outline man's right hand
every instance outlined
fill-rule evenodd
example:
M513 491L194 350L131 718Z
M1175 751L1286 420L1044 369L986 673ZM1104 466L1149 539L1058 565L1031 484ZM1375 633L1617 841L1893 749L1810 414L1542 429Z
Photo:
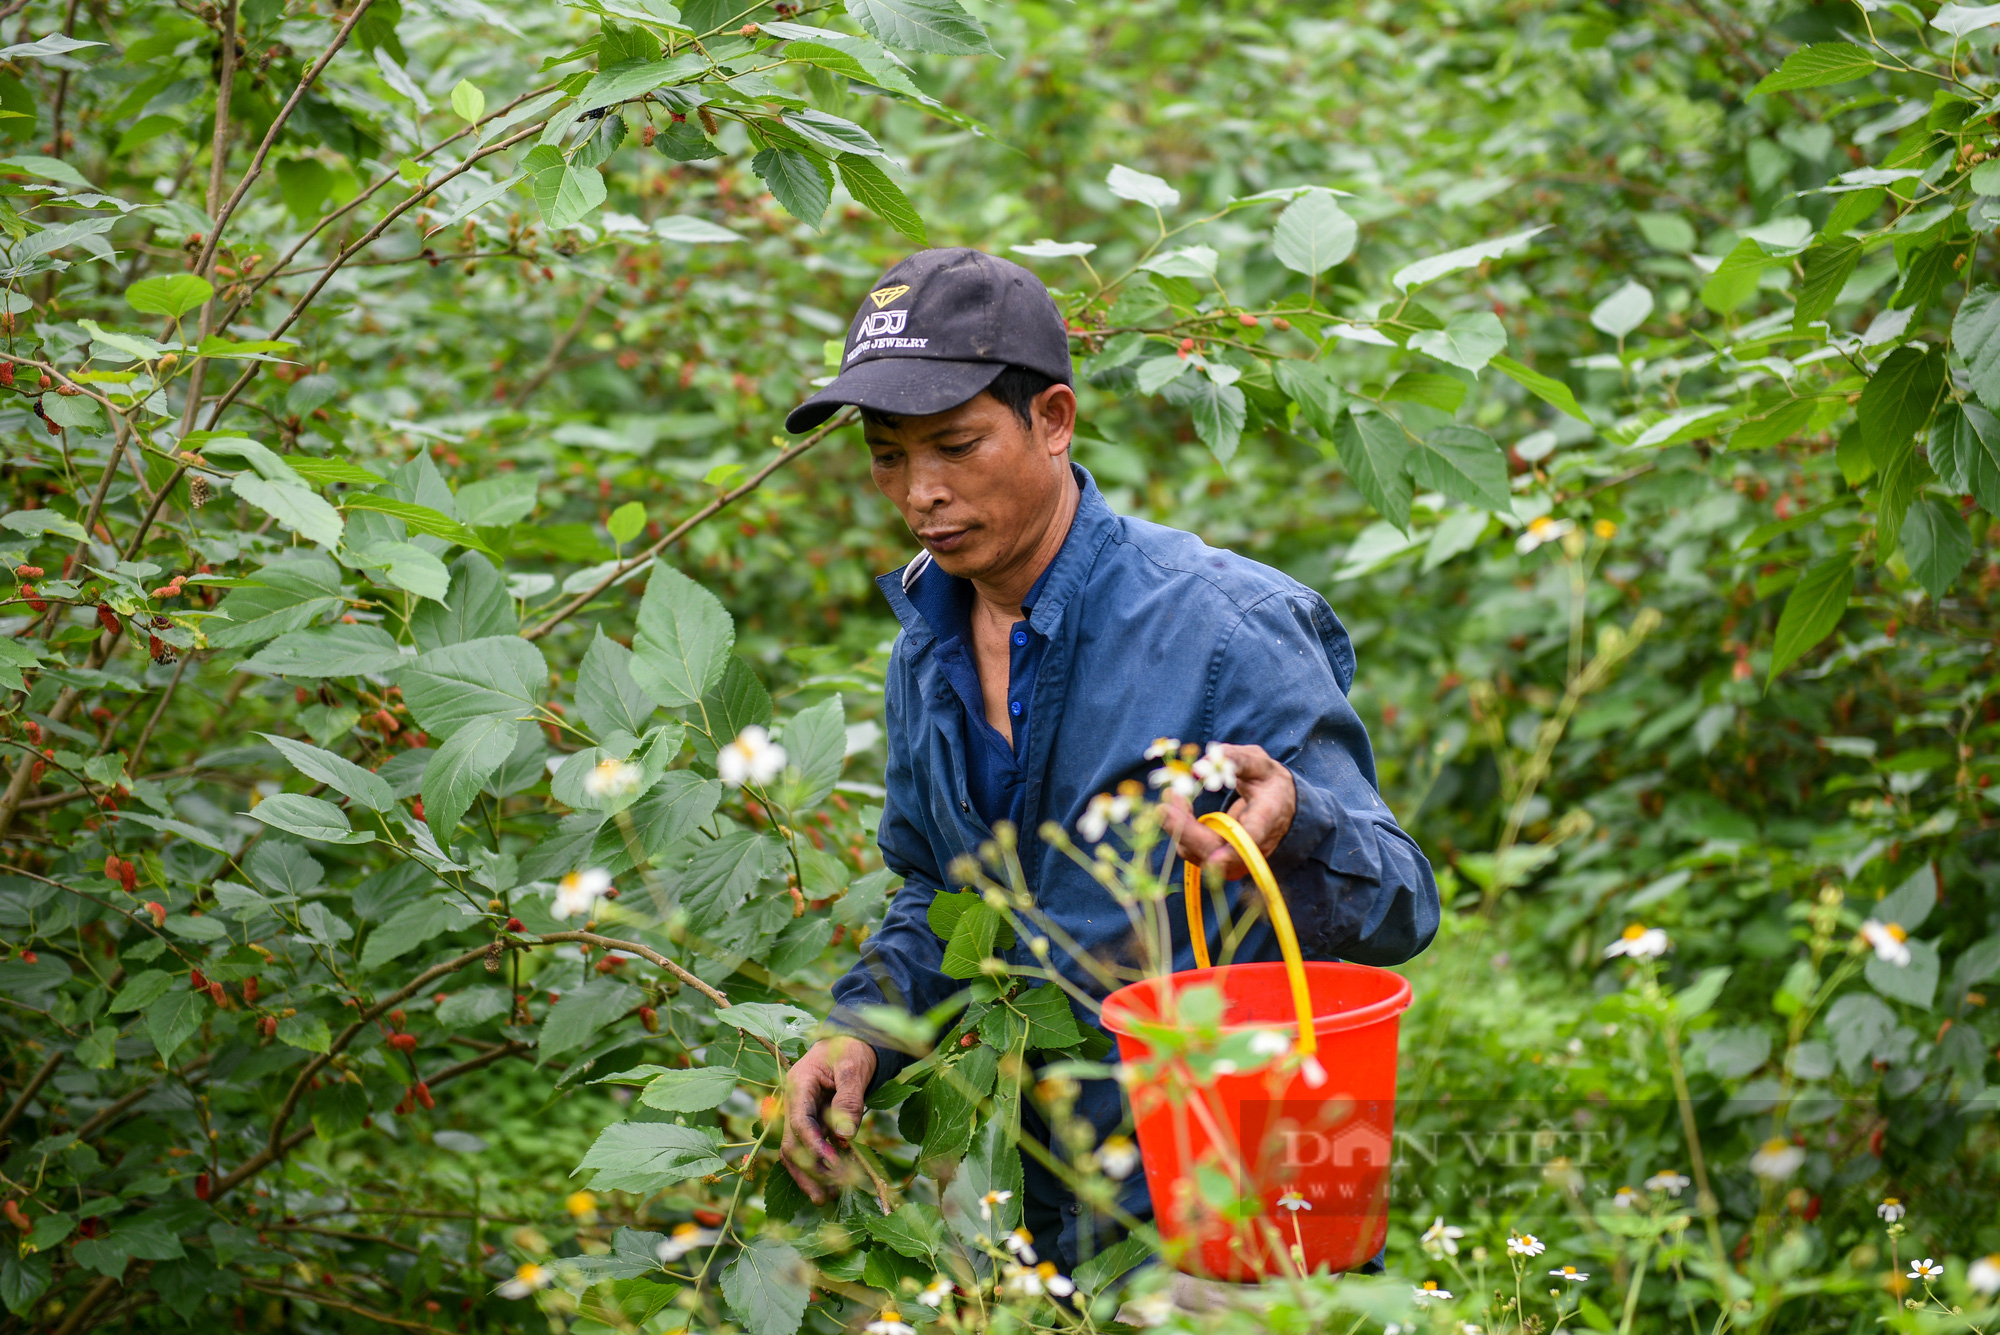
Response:
M877 1066L877 1056L871 1045L853 1037L839 1036L816 1043L790 1070L787 1078L786 1119L780 1154L788 1170L814 1204L825 1204L836 1195L849 1171L839 1152L859 1129L867 1088Z

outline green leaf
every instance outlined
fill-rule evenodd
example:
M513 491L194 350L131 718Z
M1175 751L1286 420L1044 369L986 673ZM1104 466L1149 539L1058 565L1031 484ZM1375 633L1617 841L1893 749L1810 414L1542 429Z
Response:
M353 830L342 808L320 799L294 793L280 793L259 801L248 814L267 825L310 840L340 844L359 844L374 841L373 832Z
M1507 337L1498 317L1490 311L1454 313L1443 330L1425 330L1411 336L1408 343L1410 349L1473 372L1479 371L1507 346Z
M284 461L296 475L315 484L335 484L378 485L385 481L379 474L344 459L294 455Z
M1863 439L1878 471L1885 471L1892 460L1910 446L1918 430L1925 425L1945 386L1946 368L1942 351L1925 352L1907 345L1895 350L1885 359L1863 389L1856 413Z
M321 1054L329 1052L331 1044L331 1034L327 1022L321 1017L304 1013L280 1018L275 1037L286 1045Z
M2000 288L1982 285L1965 298L1952 320L1952 344L1965 364L1972 389L1988 409L2000 409Z
M372 930L360 956L360 969L368 972L399 958L445 932L473 926L479 921L468 916L454 899L442 897L427 897L398 909Z
M313 1093L310 1102L311 1120L317 1139L331 1141L362 1129L371 1111L365 1089L361 1085L344 1080L338 1080Z
M426 652L463 641L518 633L519 617L499 571L485 555L467 550L451 563L448 571L450 586L443 600L425 600L417 604L410 620L410 634L419 650Z
M1413 443L1399 423L1382 413L1357 414L1351 411L1342 416L1333 440L1344 470L1369 504L1389 522L1408 533L1412 497L1405 474Z
M661 1122L615 1124L601 1133L575 1171L594 1170L591 1188L601 1191L619 1190L648 1195L674 1183L725 1171L726 1165L707 1134L699 1129Z
M1926 1010L1933 1004L1941 971L1941 962L1937 946L1933 942L1911 939L1904 944L1910 953L1910 962L1902 967L1871 954L1864 968L1864 976L1871 987L1884 996Z
M443 602L449 590L449 573L443 562L430 552L411 542L374 542L358 550L350 550L351 558L365 568L382 570L385 582L424 599Z
M38 510L14 510L0 517L0 525L11 531L32 535L52 533L77 542L87 541L88 535L79 523L53 510L42 509Z
M716 1010L715 1017L718 1022L777 1043L804 1038L812 1033L819 1023L812 1013L793 1006L771 1003L739 1003Z
M1483 432L1473 427L1449 424L1436 429L1412 450L1407 466L1418 487L1497 512L1512 513L1512 500L1506 456L1497 443Z
M809 226L817 228L830 201L833 176L824 159L793 148L766 148L752 158L752 169L786 211Z
M1969 494L1990 514L2000 514L2000 422L1980 404L1969 402L1961 406L1948 402L1941 407L1931 435L1929 457L1942 482L1952 493Z
M1753 450L1773 448L1802 431L1813 418L1819 407L1815 400L1804 398L1796 399L1784 398L1769 408L1759 409L1760 415L1748 418L1731 433L1728 443L1731 450Z
M1877 485L1873 497L1876 521L1876 560L1886 560L1898 549L1902 518L1933 475L1929 467L1919 456L1912 442L1906 441L1879 470Z
M790 808L801 813L823 801L839 778L845 757L846 729L842 697L836 695L802 711L787 723L782 739L789 765L797 769L801 777L797 789L787 794Z
M1751 300L1757 293L1763 270L1781 265L1783 261L1775 259L1753 239L1744 236L1700 288L1700 299L1707 308L1719 315L1728 315Z
M655 89L666 85L691 81L710 68L710 61L698 52L689 52L671 59L616 63L608 68L600 69L578 95L577 111L585 112L639 98Z
M892 1214L885 1216L869 1213L861 1217L869 1234L902 1255L919 1260L932 1260L944 1245L946 1236L943 1218L936 1207L919 1202L905 1202Z
M532 714L548 689L548 667L539 648L515 634L468 641L424 653L409 664L398 680L405 700L423 730L445 738L472 721L496 715L522 720Z
M1273 251L1281 263L1291 270L1309 276L1315 276L1344 261L1352 254L1357 236L1357 224L1336 202L1331 192L1319 188L1302 192L1280 214L1273 229Z
M670 770L656 787L630 809L630 816L648 856L657 863L672 846L685 839L712 815L720 800L721 786L717 780L705 778L692 769Z
M602 739L619 730L639 737L647 731L655 708L653 701L639 687L631 674L632 651L605 636L599 626L578 670L575 697L578 712L595 737Z
M1236 453L1247 417L1247 402L1243 391L1232 383L1219 383L1212 375L1181 376L1165 387L1168 400L1188 409L1198 436L1225 467Z
M639 612L630 668L634 680L656 704L670 709L696 703L721 678L735 640L734 621L715 596L667 563L655 562Z
M1718 967L1704 970L1695 982L1680 991L1673 999L1673 1011L1680 1020L1688 1020L1700 1016L1712 1008L1733 971L1731 967Z
M726 1066L702 1066L684 1069L666 1069L649 1082L639 1096L639 1101L646 1106L672 1112L700 1112L715 1109L735 1091L740 1075L734 1068Z
M385 812L392 810L396 802L389 784L376 774L321 748L276 734L259 733L303 774L326 784L347 797L374 811Z
M1806 570L1789 595L1777 626L1767 685L1787 667L1833 632L1849 604L1853 578L1853 558L1842 556L1815 564Z
M1298 405L1300 417L1324 439L1331 441L1340 415L1348 399L1336 382L1331 368L1322 362L1282 358L1275 361L1272 367L1274 379L1279 389Z
M614 543L622 545L631 541L644 530L646 522L646 511L642 502L627 502L614 511L606 522L608 532Z
M234 493L277 521L279 525L311 542L330 548L339 545L343 530L341 514L326 500L306 487L274 483L261 478L240 474L232 480L231 488Z
M982 25L953 0L848 0L847 11L868 33L887 47L914 52L959 55L997 54Z
M52 1257L45 1255L10 1253L0 1257L0 1301L10 1313L22 1317L28 1316L50 1284L52 1276Z
M1807 46L1791 53L1778 69L1763 77L1751 91L1750 96L1836 84L1865 76L1877 66L1874 56L1864 48L1847 42L1827 42Z
M496 555L485 541L474 530L432 507L396 497L371 493L348 493L341 497L342 507L348 511L363 510L386 514L402 521L410 531L436 537L492 555Z
M1650 290L1635 281L1629 280L1592 308L1589 318L1592 326L1616 339L1623 339L1642 324L1654 309L1654 299Z
M1006 921L1002 914L981 900L966 905L956 919L939 968L947 977L968 980L983 977L982 965L994 952L997 938Z
M842 183L850 195L919 246L929 246L927 228L921 216L879 162L869 157L847 153L834 161Z
M1023 1016L1029 1026L1025 1045L1030 1049L1066 1048L1082 1041L1083 1036L1068 1000L1062 989L1051 982L1030 989L1012 1000L1009 1005Z
M1518 383L1534 395L1575 419L1588 422L1588 418L1578 403L1569 387L1560 381L1535 371L1505 355L1496 355L1489 364Z
M387 632L377 625L358 623L319 627L282 634L243 664L247 668L290 677L327 678L393 673L410 663Z
M200 1028L205 1012L213 1007L206 994L189 990L173 990L146 1006L143 1013L148 1035L163 1061L170 1060L175 1051Z
M197 275L184 273L170 276L155 276L142 279L129 286L124 293L127 303L139 312L176 319L206 303L215 294L212 285Z
M1534 237L1547 229L1547 225L1541 225L1496 238L1490 239L1424 259L1403 267L1392 275L1391 281L1399 289L1407 291L1453 273L1474 267L1522 248Z
M773 717L771 700L767 689L741 656L731 654L720 679L703 697L694 711L695 723L690 738L698 758L705 764L715 765L719 745L726 744L749 725L768 727Z
M542 1026L539 1043L541 1058L545 1060L585 1046L599 1030L614 1022L644 999L640 989L607 977L592 980L573 990L565 992L547 1014Z
M485 97L482 91L468 80L462 79L453 88L449 100L452 111L462 119L470 123L477 123L483 115L485 107Z
M768 835L733 828L718 839L698 844L680 881L680 904L687 913L689 930L700 933L713 930L734 915L771 866L778 847Z
M450 847L462 819L479 794L514 751L523 725L517 717L503 713L481 716L459 725L427 761L421 778L425 823L441 846Z
M1812 247L1800 258L1805 273L1799 289L1794 312L1794 329L1803 330L1812 322L1822 319L1831 311L1840 292L1854 273L1862 253L1862 245L1852 238L1843 237Z
M1959 573L1964 569L1974 551L1972 534L1957 508L1934 498L1920 498L1910 506L1904 517L1900 539L1910 570L1934 600L1942 599Z
M146 970L131 977L109 1005L108 1012L112 1014L142 1010L175 986L176 978L160 970Z
M219 616L204 623L210 645L220 648L244 648L307 626L344 605L340 595L341 569L322 552L301 552L278 558L255 572L256 585L232 590L216 610Z

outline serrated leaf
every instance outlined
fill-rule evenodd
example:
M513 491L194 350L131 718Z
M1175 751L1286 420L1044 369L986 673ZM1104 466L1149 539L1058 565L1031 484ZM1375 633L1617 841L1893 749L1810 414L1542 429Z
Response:
M1405 470L1413 444L1399 423L1383 414L1348 412L1342 416L1334 434L1334 443L1344 470L1371 506L1398 529L1408 533L1412 498Z
M431 552L411 542L372 542L361 549L350 551L351 559L366 568L381 570L384 583L405 590L423 599L442 602L450 590L450 574L443 562Z
M1030 989L1008 1003L1027 1021L1026 1047L1030 1049L1066 1048L1082 1041L1083 1036L1067 997L1061 988L1051 982Z
M340 512L318 494L305 487L271 482L259 477L239 475L230 484L234 493L271 517L282 527L314 543L330 548L339 544L344 529Z
M1497 316L1490 311L1453 313L1444 329L1420 331L1409 338L1408 345L1411 349L1473 372L1479 371L1507 346L1506 333Z
M267 825L314 841L341 844L357 844L371 842L375 837L372 832L354 830L344 812L332 803L300 794L280 793L260 800L248 814Z
M1947 372L1942 353L1905 346L1890 353L1864 387L1855 413L1864 441L1877 470L1885 470L1897 455L1907 449L1928 419L1943 390Z
M1488 434L1469 426L1448 424L1433 431L1411 451L1408 467L1416 486L1502 514L1513 511L1506 455Z
M1653 294L1641 284L1629 280L1592 308L1589 318L1593 326L1615 339L1622 339L1640 326L1655 308Z
M148 1034L162 1060L169 1060L177 1049L200 1028L204 1013L212 1004L206 994L189 990L172 990L148 1005L143 1012Z
M867 32L887 47L914 52L959 55L996 54L984 27L953 0L848 0L847 11Z
M1900 542L1911 572L1934 600L1942 599L1971 557L1974 538L1957 508L1933 498L1919 498L1905 513L1900 535Z
M460 822L479 794L515 750L523 724L515 717L505 713L478 717L458 726L430 756L422 774L422 797L426 824L442 848L450 848Z
M1331 441L1341 413L1347 403L1347 396L1337 383L1330 367L1321 362L1282 358L1273 362L1273 375L1278 388L1298 405L1300 417L1324 439Z
M539 1040L540 1053L543 1060L586 1046L600 1029L615 1021L643 1000L643 994L638 988L611 978L597 978L563 994L544 1019Z
M1187 408L1198 436L1224 467L1230 462L1236 452L1247 417L1247 402L1242 390L1235 385L1218 383L1211 375L1183 376L1169 383L1165 390L1168 400Z
M1847 42L1827 42L1807 46L1791 53L1778 69L1763 77L1751 91L1750 96L1835 84L1861 77L1871 72L1877 66L1874 56L1864 48Z
M715 596L669 564L655 562L640 609L630 668L634 682L657 704L671 709L696 703L721 678L735 640L734 621Z
M1356 222L1338 205L1330 191L1314 189L1302 192L1280 214L1273 228L1273 251L1280 262L1293 271L1309 276L1315 276L1344 261L1352 254L1357 236Z
M302 1013L280 1018L275 1035L279 1041L303 1050L324 1054L331 1049L331 1033L327 1022L318 1016Z
M2000 409L2000 289L1982 285L1964 299L1954 317L1952 327L1952 344L1965 364L1972 389L1988 409Z
M396 671L411 661L402 654L393 639L380 626L358 623L319 627L283 633L242 665L246 668L286 676L323 679L327 678L384 674Z
M740 1076L734 1068L726 1066L701 1066L684 1069L666 1069L652 1079L639 1096L639 1102L649 1107L676 1112L697 1112L715 1109L735 1091Z
M1116 197L1164 209L1178 205L1180 198L1179 191L1161 178L1119 165L1113 165L1106 178L1106 185L1110 193Z
M656 705L639 687L631 674L632 651L605 636L599 626L578 670L575 697L578 712L598 739L620 730L639 737L648 730Z
M802 1322L810 1292L812 1269L793 1246L764 1235L748 1241L722 1276L721 1287L730 1309L750 1335L794 1335Z
M364 510L386 514L402 521L409 530L435 537L493 555L492 549L475 531L433 507L392 496L373 493L348 493L341 496L342 508L349 511Z
M484 115L485 97L482 91L468 80L461 79L454 87L450 96L450 105L453 112L468 123L475 123Z
M613 1125L600 1134L575 1171L595 1170L590 1186L599 1191L619 1190L648 1195L674 1183L723 1171L726 1166L709 1137L699 1129L661 1122L640 1123L628 1122Z
M1941 409L1931 435L1929 456L1944 486L1956 494L1969 494L1990 514L2000 514L2000 421L1978 403L1968 402L1962 405L1946 403Z
M315 746L275 734L261 733L294 767L307 776L325 783L342 794L374 811L386 812L394 808L394 796L389 784L377 775L339 756Z
M403 696L421 728L437 736L447 737L472 720L498 715L518 719L528 717L548 691L548 669L540 649L517 635L502 635L445 646L409 660L399 680Z
M832 174L822 159L794 148L767 148L754 155L751 165L756 175L763 180L781 206L794 217L816 229L831 199Z
M927 226L898 186L889 177L881 164L870 158L846 155L835 161L843 185L855 199L920 246L928 246Z
M1841 556L1808 567L1788 597L1777 627L1767 685L1787 667L1833 632L1848 605L1853 583L1852 557Z
M681 906L688 914L689 929L698 933L712 930L734 915L771 866L777 847L767 835L733 828L718 839L701 842L694 850L681 879Z
M127 303L141 313L161 315L170 319L176 319L199 307L214 295L214 287L198 275L184 273L170 276L155 276L142 279L129 286L124 293Z
M1588 422L1588 418L1576 400L1573 391L1563 382L1538 372L1507 356L1498 355L1489 364L1518 383L1534 395L1575 419Z
M1801 258L1804 273L1794 311L1794 328L1802 330L1809 324L1825 317L1832 309L1841 291L1852 276L1861 258L1862 248L1859 242L1850 237L1842 237L1810 248Z
M1483 241L1418 261L1396 271L1391 280L1397 288L1405 291L1428 283L1452 273L1474 267L1522 248L1534 237L1547 229L1547 225L1541 225Z
M789 765L798 770L800 777L797 789L787 794L787 804L794 810L804 811L818 805L832 790L840 775L845 757L846 729L842 697L836 695L798 713L785 726L783 741Z
M360 966L363 971L371 971L406 954L443 933L475 925L479 920L467 916L454 900L441 897L429 897L399 908L380 924L373 928L361 953Z

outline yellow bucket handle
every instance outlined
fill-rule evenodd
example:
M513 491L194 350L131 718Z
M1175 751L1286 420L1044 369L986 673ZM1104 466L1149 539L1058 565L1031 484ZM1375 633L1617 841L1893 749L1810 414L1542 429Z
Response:
M1317 1049L1313 1008L1303 966L1302 952L1284 898L1264 855L1241 824L1228 814L1217 812L1199 817L1200 823L1218 833L1242 859L1263 896L1283 955L1299 1023L1298 1052L1311 1054ZM1201 969L1212 967L1204 924L1202 871L1199 865L1184 861L1186 909L1196 963Z

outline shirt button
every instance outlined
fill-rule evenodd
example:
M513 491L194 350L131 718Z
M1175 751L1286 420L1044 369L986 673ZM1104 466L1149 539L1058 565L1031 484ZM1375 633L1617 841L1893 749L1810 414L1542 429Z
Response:
M1015 701L1010 704L1010 712L1013 716L1018 718L1022 713L1023 706L1020 701Z
M969 812L970 808L970 802L962 799L960 803L961 809L963 811Z
M1027 631L1021 630L1015 630L1013 637L1013 643L1017 646L1025 646L1028 641Z

